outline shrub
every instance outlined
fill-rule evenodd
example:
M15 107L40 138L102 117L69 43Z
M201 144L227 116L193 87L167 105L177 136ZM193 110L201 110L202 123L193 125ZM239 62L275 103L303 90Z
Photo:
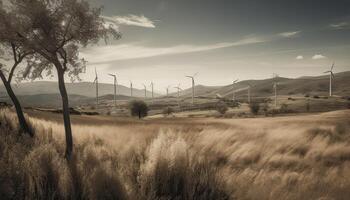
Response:
M252 114L257 115L260 109L260 104L256 102L254 102L250 104L249 107Z
M173 112L174 114L174 109L168 106L164 108L162 113L164 114L162 115L168 116L172 114Z
M313 98L317 99L321 98L317 95L314 95Z
M269 106L268 102L266 102L263 104L263 108L262 108L265 115L266 116L268 116Z
M149 109L147 105L144 101L139 100L135 100L130 102L129 107L131 114L131 116L136 116L140 119L147 116L148 114Z
M222 101L219 101L216 106L216 110L221 114L225 114L227 112L228 108L226 103Z

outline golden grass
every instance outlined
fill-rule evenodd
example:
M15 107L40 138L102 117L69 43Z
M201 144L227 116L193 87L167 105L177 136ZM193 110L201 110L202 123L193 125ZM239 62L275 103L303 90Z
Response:
M24 136L15 136L18 131L15 116L10 112L3 110L0 114L1 129L0 154L0 198L5 199L89 199L347 199L350 195L350 149L349 112L339 112L317 115L308 115L299 117L232 120L222 119L175 119L139 121L129 120L120 120L116 122L105 122L113 118L101 118L101 123L96 117L93 125L88 125L87 120L82 123L74 123L73 128L75 142L73 162L68 163L63 159L64 149L64 134L62 124L57 121L47 121L42 118L29 118L37 137L33 140ZM325 122L322 126L319 122Z

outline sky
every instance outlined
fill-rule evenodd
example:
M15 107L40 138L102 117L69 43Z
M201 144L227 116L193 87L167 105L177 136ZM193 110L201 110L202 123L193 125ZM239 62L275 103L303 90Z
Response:
M94 81L94 67L98 71L100 82L113 83L113 79L106 74L111 73L118 74L119 84L128 85L131 80L135 87L143 88L142 84L148 84L153 81L157 90L164 93L167 85L175 91L174 87L180 84L184 88L190 87L191 81L184 76L199 73L196 77L196 84L217 86L230 84L232 80L261 79L270 78L274 72L283 77L317 76L322 74L335 62L335 72L350 71L350 0L192 0L88 0L93 7L103 6L103 17L108 24L114 24L122 34L122 39L115 41L111 41L107 44L96 45L81 49L80 55L88 61L87 73L82 75L83 81Z

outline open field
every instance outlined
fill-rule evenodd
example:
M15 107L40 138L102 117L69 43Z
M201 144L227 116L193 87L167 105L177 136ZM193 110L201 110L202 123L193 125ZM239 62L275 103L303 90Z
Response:
M37 136L34 143L21 139L14 140L8 132L15 132L14 115L2 112L0 116L2 134L6 135L6 139L1 141L1 155L17 154L12 157L1 156L1 169L11 169L6 172L1 170L1 196L5 199L22 195L33 198L68 198L77 197L93 199L348 199L350 184L350 117L350 110L341 110L332 112L267 118L226 119L206 118L161 118L140 120L107 116L72 116L75 145L75 158L73 163L67 164L63 157L64 147L64 130L60 121L61 115L52 113L32 111L29 115ZM22 148L22 143L28 144ZM27 187L29 190L20 190ZM21 172L16 175L16 170Z

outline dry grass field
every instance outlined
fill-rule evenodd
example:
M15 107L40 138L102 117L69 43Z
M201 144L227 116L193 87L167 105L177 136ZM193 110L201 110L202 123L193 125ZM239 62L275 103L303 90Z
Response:
M267 118L227 119L205 118L163 118L140 120L128 118L118 118L107 116L72 116L75 144L73 161L68 164L64 158L64 133L60 115L42 112L29 112L30 120L36 135L35 141L25 137L17 136L18 128L15 115L7 110L2 110L0 116L2 139L0 143L0 199L163 199L316 199L348 199L350 195L350 111L346 110L323 113Z

